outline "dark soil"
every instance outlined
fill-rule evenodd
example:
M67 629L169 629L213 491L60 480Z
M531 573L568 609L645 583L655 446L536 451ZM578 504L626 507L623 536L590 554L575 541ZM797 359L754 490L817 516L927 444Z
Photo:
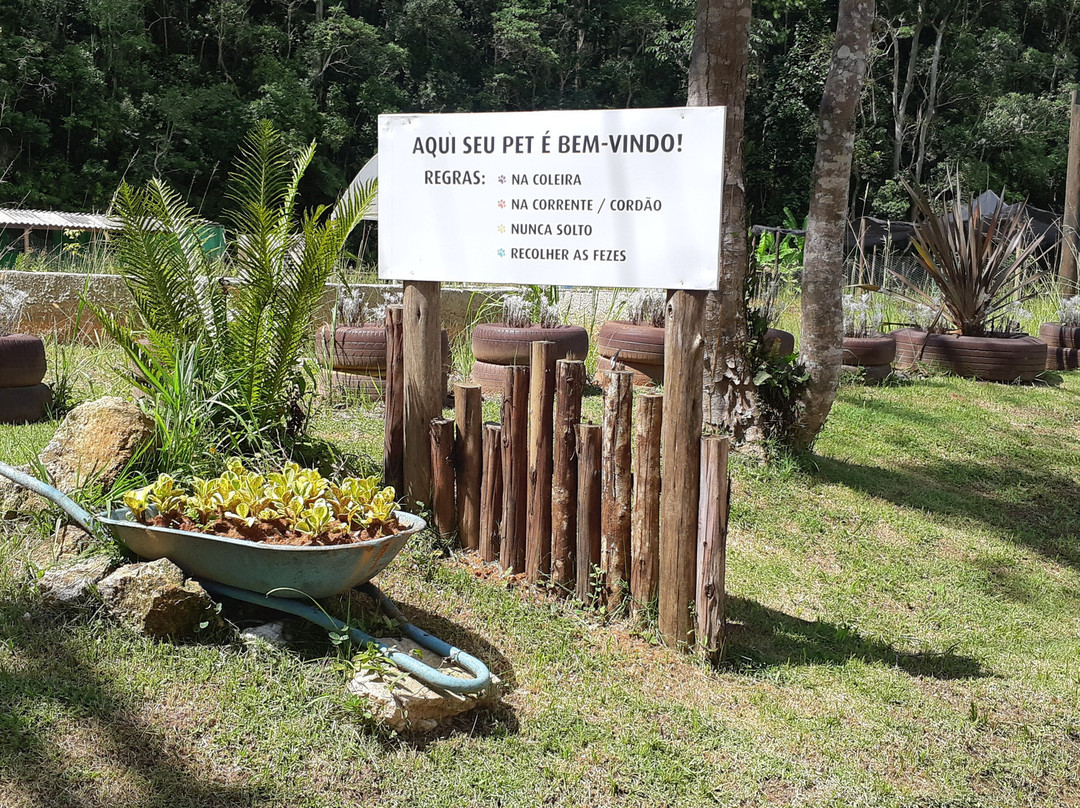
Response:
M343 531L333 532L314 537L292 529L282 520L259 520L250 526L241 521L221 519L205 527L195 522L189 516L174 511L146 518L147 526L169 528L269 544L296 546L328 546L360 543L395 534L402 529L396 519L383 523L374 531L367 529L349 532Z

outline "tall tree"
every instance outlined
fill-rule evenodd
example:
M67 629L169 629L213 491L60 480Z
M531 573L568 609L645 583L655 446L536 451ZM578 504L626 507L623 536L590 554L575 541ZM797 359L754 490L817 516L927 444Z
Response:
M689 74L688 105L726 105L725 169L722 212L720 276L719 290L708 295L705 325L704 415L706 422L722 426L739 442L757 442L761 437L757 397L746 353L747 323L744 296L748 266L746 209L743 167L743 141L752 0L700 0Z
M823 93L819 115L819 127L803 265L801 354L809 375L809 381L804 398L804 411L795 433L796 448L808 448L824 424L835 398L841 370L843 328L842 317L843 250L854 140L854 126L867 66L867 56L875 10L875 0L840 0L834 55Z

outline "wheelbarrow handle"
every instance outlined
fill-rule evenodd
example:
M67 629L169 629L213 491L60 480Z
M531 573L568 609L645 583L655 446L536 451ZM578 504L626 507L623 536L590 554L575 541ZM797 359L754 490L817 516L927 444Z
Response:
M435 688L461 694L477 693L486 689L491 683L491 673L480 660L423 631L408 621L397 607L374 584L368 583L356 588L370 596L387 616L396 621L405 635L426 649L452 661L472 674L472 678L461 678L447 674L428 665L415 657L397 650L391 646L330 616L318 606L292 599L263 594L201 579L200 584L213 596L225 596L299 616L330 631L348 631L353 642L375 645L386 658L425 684Z
M55 503L71 517L78 525L91 534L97 534L97 521L91 514L66 495L48 484L5 463L0 462L0 475Z

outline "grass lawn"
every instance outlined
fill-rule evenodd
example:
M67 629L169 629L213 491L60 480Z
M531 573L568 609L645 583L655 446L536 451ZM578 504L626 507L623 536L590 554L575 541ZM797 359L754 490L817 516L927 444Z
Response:
M362 706L342 696L351 667L318 630L299 626L295 650L248 649L228 626L190 643L158 642L132 637L96 609L64 616L46 611L19 569L42 525L8 522L0 533L0 806L453 806L1053 806L1080 805L1080 378L1073 375L1052 386L1016 387L940 378L881 388L844 387L813 457L764 469L736 460L728 567L730 629L725 664L715 671L656 644L651 626L576 608L547 594L476 578L471 566L418 540L380 578L381 585L417 623L484 659L508 686L500 705L471 714L433 737L403 738L369 724ZM319 413L316 431L352 452L381 446L381 422L352 408ZM24 460L48 441L52 426L0 428L0 458Z

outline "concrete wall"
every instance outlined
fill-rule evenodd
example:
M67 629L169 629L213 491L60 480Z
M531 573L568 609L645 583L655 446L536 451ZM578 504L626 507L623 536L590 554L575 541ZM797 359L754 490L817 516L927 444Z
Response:
M79 315L79 303L84 290L88 300L108 311L122 313L132 310L133 302L120 276L0 270L0 286L8 286L26 293L27 297L16 330L43 336L56 332L61 339L68 340L75 338L91 340L100 332L100 324L86 307ZM516 291L516 287L476 288L443 286L441 299L443 324L452 338L482 314L492 301L498 301L506 294ZM360 290L366 303L373 306L385 303L387 294L400 291L400 285L360 284L349 288ZM316 323L329 322L342 287L337 284L329 284L316 318ZM490 313L485 319L495 319Z

